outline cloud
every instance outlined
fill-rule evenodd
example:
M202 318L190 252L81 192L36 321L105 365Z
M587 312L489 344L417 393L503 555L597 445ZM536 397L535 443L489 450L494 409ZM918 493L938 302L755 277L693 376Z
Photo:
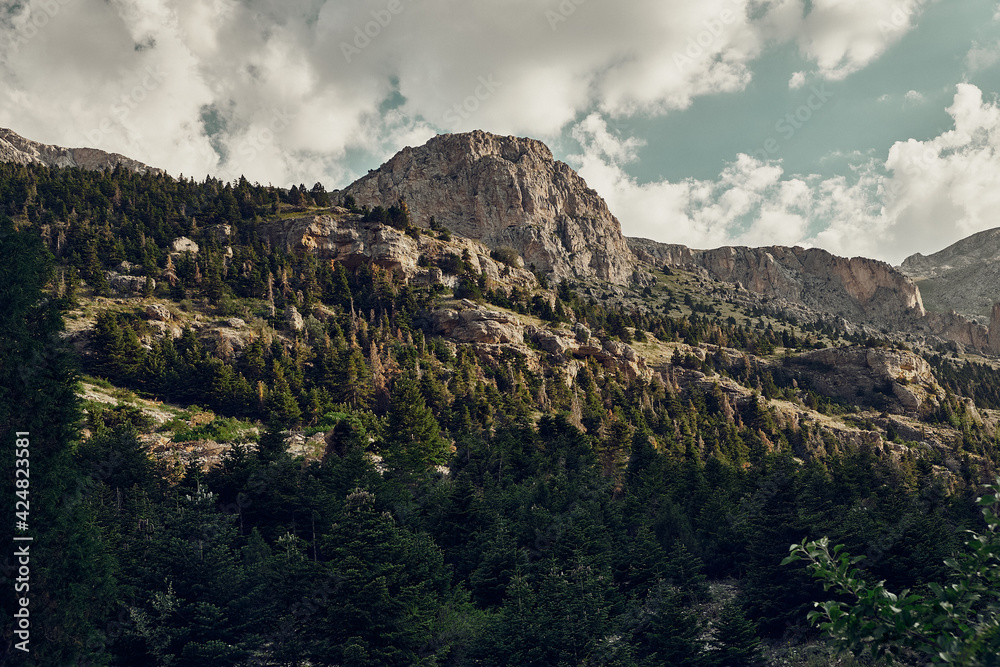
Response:
M641 183L627 173L626 167L634 158L634 145L629 138L613 137L602 118L592 114L572 131L583 151L570 159L590 185L603 195L621 222L625 234L698 247L771 244L819 246L841 255L878 257L897 264L914 252L932 253L971 234L1000 225L1000 103L983 99L982 91L972 84L958 84L952 103L946 110L953 120L954 128L924 142L913 139L894 143L884 160L859 158L849 176L786 175L779 161L766 162L741 154L713 180L690 179Z
M993 67L1000 59L1000 41L993 44L984 46L980 46L977 42L973 42L972 48L970 49L965 58L965 65L968 71L973 73Z
M623 166L632 161L629 145L632 139L615 138L608 131L605 122L596 115L592 115L574 128L573 135L581 144L584 152L571 158L588 184L603 195L621 222L626 235L641 236L699 247L713 247L726 244L792 244L805 242L812 209L816 206L816 179L783 178L783 169L777 163L766 163L747 155L741 155L714 180L685 179L675 183L665 181L641 184L627 174Z
M768 49L792 42L817 66L818 77L839 78L864 66L913 26L917 11L885 35L877 28L881 18L891 22L891 6L885 1L813 0L807 15L804 0L637 0L625 4L573 0L508 0L492 3L457 0L149 0L27 0L0 21L0 122L32 138L67 145L92 145L121 152L176 173L239 176L282 185L324 178L330 187L345 184L364 159L390 155L407 143L421 143L437 132L479 129L551 140L596 109L607 117L656 116L687 108L699 96L741 91L752 81L754 62ZM152 86L145 85L150 69L163 73Z
M803 18L801 26L796 30L796 40L803 55L816 62L819 75L830 80L841 80L863 68L876 59L913 28L924 7L937 0L828 0L813 0L809 13Z

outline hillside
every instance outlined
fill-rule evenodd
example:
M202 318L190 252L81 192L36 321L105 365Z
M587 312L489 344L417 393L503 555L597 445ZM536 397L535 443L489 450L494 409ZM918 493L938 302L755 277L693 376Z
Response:
M809 627L804 614L825 594L804 569L780 565L791 544L826 535L867 557L865 574L898 590L945 580L947 559L982 522L973 500L1000 463L1000 377L990 358L950 351L943 338L888 326L925 320L914 285L883 264L791 249L687 251L675 262L649 242L626 241L604 203L539 143L476 133L412 148L341 193L299 186L286 191L245 181L179 181L155 171L0 163L0 285L6 287L0 344L1 421L8 434L32 432L33 578L46 596L31 619L48 639L37 654L44 664L243 665L600 665L865 664L837 651ZM602 234L610 253L576 244L592 232Z

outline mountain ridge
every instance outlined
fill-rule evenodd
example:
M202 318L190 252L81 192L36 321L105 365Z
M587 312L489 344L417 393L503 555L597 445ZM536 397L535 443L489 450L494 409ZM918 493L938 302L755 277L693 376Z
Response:
M496 135L479 130L467 133L438 135L419 147L405 147L385 163L331 196L359 206L388 208L406 201L408 223L419 229L445 229L496 252L515 251L523 268L550 273L557 279L597 279L621 286L651 284L650 266L688 269L772 300L771 307L798 314L804 307L813 319L839 319L842 325L936 337L978 350L1000 353L1000 318L990 324L998 331L991 338L986 322L995 314L989 297L983 296L979 317L970 316L968 309L946 315L933 299L931 309L925 308L921 286L937 286L918 276L920 286L907 274L940 260L940 254L910 258L898 269L876 259L839 257L822 249L779 246L756 247L728 246L707 250L623 236L621 224L601 197L571 167L555 159L546 144L535 139ZM409 279L425 274L414 252L428 243L409 243L403 234L391 235L387 229L370 238L344 228L332 218L303 219L298 226L274 228L275 241L294 247L315 247L359 257L381 253L383 264L402 269ZM69 149L32 142L9 130L0 130L0 160L99 169L120 166L142 172L165 173L121 155L93 149ZM491 267L490 276L506 271L480 252L477 265ZM957 243L956 257L970 254L961 248L976 249L976 240ZM968 259L963 270L976 271L976 260ZM996 254L1000 256L1000 233L996 233ZM1000 285L1000 262L995 282Z
M166 173L164 170L148 166L141 162L117 153L111 153L95 148L67 148L37 142L26 138L7 128L0 128L0 161L23 164L36 163L51 167L76 167L90 170L113 169L118 166L140 173Z
M930 310L944 313L953 310L966 317L982 322L992 319L992 307L1000 297L997 288L1000 284L1000 228L994 228L971 235L935 253L926 256L918 253L906 258L898 268L917 282L925 296Z

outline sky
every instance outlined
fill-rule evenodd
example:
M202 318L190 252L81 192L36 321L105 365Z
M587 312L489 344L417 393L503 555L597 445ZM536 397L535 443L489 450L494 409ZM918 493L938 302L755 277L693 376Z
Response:
M343 187L407 146L418 146L439 133L479 130L541 139L604 197L627 235L704 248L733 245L815 245L840 255L873 257L897 264L913 253L931 254L977 231L1000 226L1000 4L994 0L64 0L0 1L0 124L30 139L70 147L88 146L119 152L177 175L258 181L284 187L321 182L330 190Z

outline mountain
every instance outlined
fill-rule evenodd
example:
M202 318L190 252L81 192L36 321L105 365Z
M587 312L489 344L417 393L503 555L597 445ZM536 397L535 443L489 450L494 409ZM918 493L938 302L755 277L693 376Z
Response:
M993 304L1000 299L1000 227L972 235L936 253L926 256L918 253L905 259L900 268L902 272L911 277L919 286L928 310L943 313L954 310L962 315L982 321L991 316Z
M11 162L21 164L40 164L51 167L76 167L91 170L112 169L119 165L127 169L140 173L164 173L163 170L150 167L138 161L116 153L109 153L95 148L66 148L40 143L27 139L8 129L0 128L0 162Z
M352 196L358 205L389 207L405 199L415 225L429 227L431 218L452 232L479 241L495 250L508 246L521 254L526 266L553 273L556 278L593 276L619 285L629 282L637 263L621 232L621 224L611 213L603 199L569 166L553 159L550 149L538 140L476 132L436 136L419 148L405 148L376 170L339 192L340 197Z
M406 201L410 234L341 208L271 221L260 230L273 243L353 266L371 261L416 283L455 285L458 278L434 268L454 253L467 254L474 269L496 282L524 286L533 280L524 268L586 282L594 279L622 286L651 284L649 267L682 269L743 290L744 303L789 318L839 323L840 328L903 332L951 341L973 350L1000 352L1000 321L993 317L993 344L985 321L992 313L993 296L988 286L1000 282L1000 264L986 261L1000 255L1000 230L980 234L930 257L914 256L905 262L902 271L874 259L838 257L824 250L775 246L759 248L731 247L702 250L626 237L603 199L570 166L555 160L549 148L537 140L475 132L436 136L421 147L405 147L385 164L332 196L356 206L389 208ZM9 130L0 130L0 161L102 169L120 165L141 173L164 173L127 157L90 148L68 149L30 141ZM427 233L430 226L455 234L455 243ZM930 316L924 311L923 294L930 294ZM960 313L947 313L940 303L947 303Z

